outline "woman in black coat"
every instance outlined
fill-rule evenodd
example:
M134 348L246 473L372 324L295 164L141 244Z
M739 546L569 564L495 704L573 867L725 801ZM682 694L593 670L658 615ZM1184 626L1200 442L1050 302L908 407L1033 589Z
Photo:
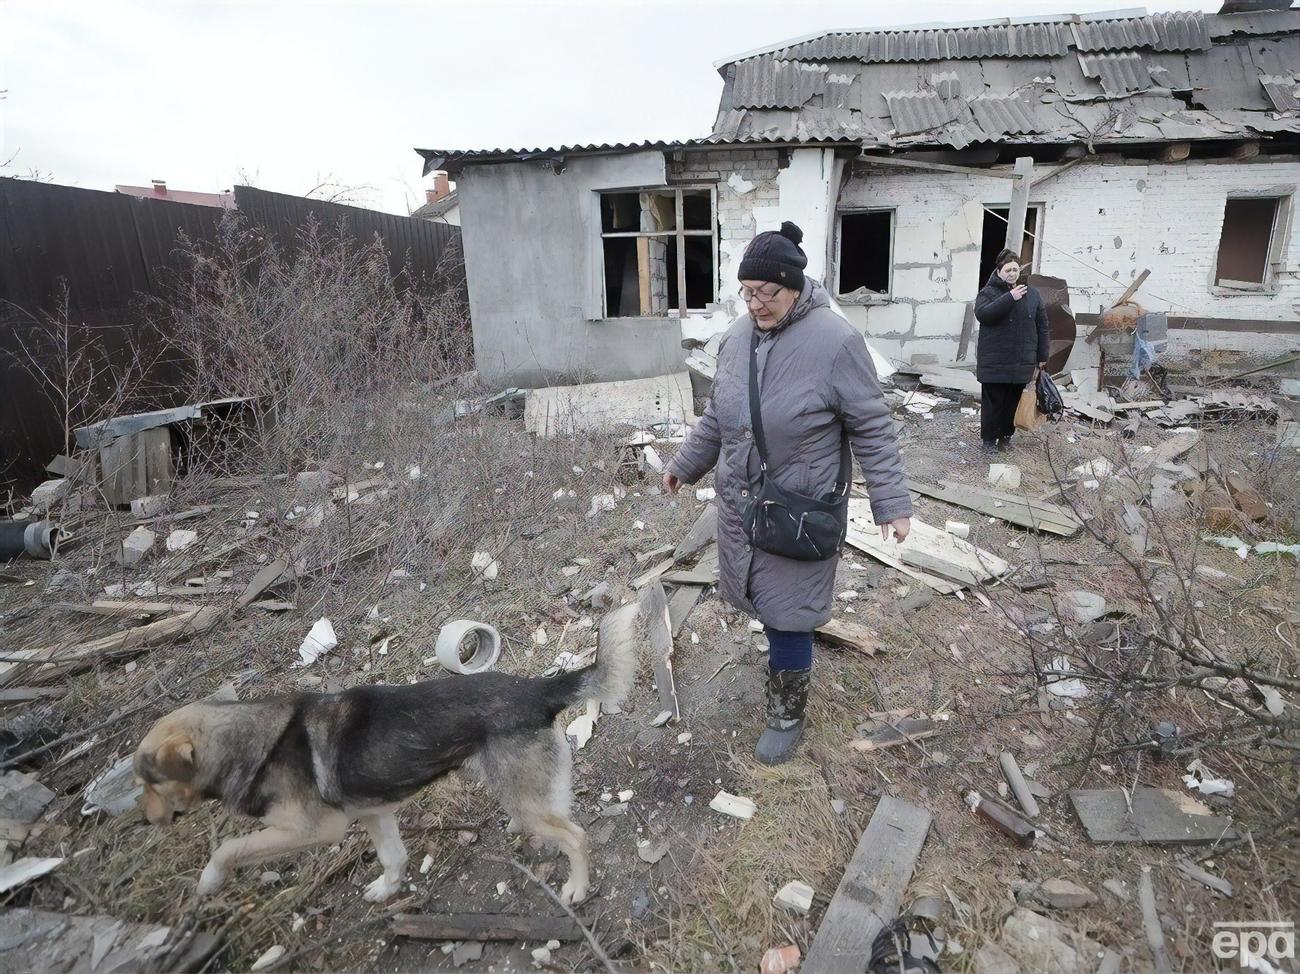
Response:
M982 446L987 451L1008 450L1013 432L1015 411L1024 388L1034 377L1035 369L1044 367L1049 354L1049 326L1044 302L1038 290L1019 283L1021 268L1018 254L1005 248L999 253L989 280L976 296L974 314L979 323L976 374L982 389L981 430Z

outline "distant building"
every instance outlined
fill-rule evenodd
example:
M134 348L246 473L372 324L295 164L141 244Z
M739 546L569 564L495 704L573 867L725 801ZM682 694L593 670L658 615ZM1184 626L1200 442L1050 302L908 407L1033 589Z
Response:
M411 213L412 217L424 219L454 226L460 226L459 193L450 187L449 176L444 172L440 172L435 175L435 187L426 190L426 203Z

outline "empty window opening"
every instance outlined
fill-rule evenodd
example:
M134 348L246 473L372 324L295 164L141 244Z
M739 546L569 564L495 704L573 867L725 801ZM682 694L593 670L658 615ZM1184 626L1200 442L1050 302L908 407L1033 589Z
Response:
M1270 265L1273 260L1282 199L1275 197L1229 198L1226 202L1217 262L1216 284L1229 287L1262 288L1268 283Z
M1010 210L1006 208L986 207L984 211L981 250L981 259L978 286L982 287L988 280L994 270L993 266L999 252L1004 248ZM1025 229L1026 233L1021 250L1021 265L1030 271L1034 270L1036 235L1041 222L1041 207L1032 205L1026 210Z
M605 275L605 313L607 317L665 316L672 310L703 309L716 299L717 258L714 197L712 189L664 189L635 192L602 193L600 197L602 239ZM680 293L681 274L685 279L685 294Z
M838 273L838 295L849 297L885 296L890 293L892 268L893 210L842 213L840 219Z

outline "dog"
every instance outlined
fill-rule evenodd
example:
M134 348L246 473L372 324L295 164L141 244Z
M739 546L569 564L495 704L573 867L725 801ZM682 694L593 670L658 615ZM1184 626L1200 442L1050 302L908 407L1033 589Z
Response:
M334 694L303 693L246 701L207 701L190 704L156 721L134 754L134 772L143 789L142 806L148 822L161 828L208 800L219 800L231 811L261 820L264 829L222 842L203 869L196 892L201 896L213 895L236 868L342 841L351 822L360 821L373 841L383 873L365 889L364 899L380 903L402 888L407 860L395 813L401 803L434 781L462 767L490 788L511 818L509 829L530 833L559 847L569 861L569 875L559 895L567 904L585 900L590 884L586 834L570 817L572 752L556 717L566 708L582 701L619 704L632 687L638 664L636 614L615 612L605 618L596 664L549 677L525 678L492 672L432 680L406 686L362 685Z

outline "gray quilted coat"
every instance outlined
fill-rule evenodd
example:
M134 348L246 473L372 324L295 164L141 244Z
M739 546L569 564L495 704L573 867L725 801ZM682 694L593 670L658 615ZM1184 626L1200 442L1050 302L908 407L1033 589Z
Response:
M842 428L848 430L852 450L863 471L875 520L881 523L913 513L889 411L862 336L830 308L823 286L808 279L789 322L760 346L760 394L770 473L781 486L814 496L833 490L839 469ZM684 483L693 483L716 466L721 595L730 603L774 629L806 632L830 620L837 559L806 563L751 549L741 524L741 506L758 480L759 460L752 436L748 401L749 359L754 327L748 313L737 320L722 339L710 404L668 467Z

